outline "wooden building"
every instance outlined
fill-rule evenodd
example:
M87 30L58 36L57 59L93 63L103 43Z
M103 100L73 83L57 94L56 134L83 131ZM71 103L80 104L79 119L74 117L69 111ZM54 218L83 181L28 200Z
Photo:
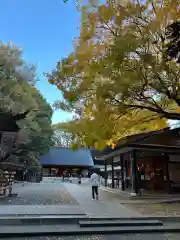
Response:
M43 176L57 176L61 177L65 174L66 175L72 175L76 176L80 174L85 175L87 175L88 171L88 169L94 166L94 163L91 154L89 150L84 148L78 149L74 151L72 149L63 147L52 147L54 148L50 148L49 152L44 155L40 157L40 162L42 166L43 170Z
M138 193L140 188L148 191L149 192L163 192L171 193L176 191L180 192L180 128L172 129L166 128L161 130L145 133L133 135L125 138L118 141L114 149L107 148L102 151L97 156L94 163L103 165L107 172L107 166L111 166L112 170L112 188L116 187L115 186L114 173L114 166L120 165L121 169L121 189L124 191L130 191L134 196ZM107 187L108 178L107 174L105 180L105 184Z

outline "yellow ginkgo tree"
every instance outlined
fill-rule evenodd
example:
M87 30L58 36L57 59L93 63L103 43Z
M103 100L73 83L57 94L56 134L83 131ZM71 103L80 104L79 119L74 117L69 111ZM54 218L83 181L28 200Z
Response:
M87 6L82 6L81 13L82 18L79 37L76 41L74 49L68 56L58 62L56 68L52 73L47 75L48 81L52 84L57 86L64 96L63 100L56 102L55 106L67 111L73 111L79 102L84 106L79 120L68 125L68 129L73 128L75 132L80 132L82 140L89 145L95 144L104 145L126 135L142 131L160 128L166 126L166 120L180 120L180 65L173 59L169 60L167 56L167 50L168 38L167 27L174 22L178 22L180 18L179 0L151 0L139 1L141 0L111 1L107 0L105 3L97 4L87 4Z
M99 101L96 105L96 109L90 104L84 107L83 111L80 117L72 121L65 123L60 123L55 125L53 129L59 130L63 130L72 134L73 137L70 145L74 148L83 147L94 147L98 149L102 149L106 146L110 146L113 148L115 143L121 138L134 134L147 131L156 130L166 127L167 125L165 118L159 119L159 116L157 114L153 114L149 111L144 111L143 114L140 110L125 112L118 112L118 110L113 109L105 103Z

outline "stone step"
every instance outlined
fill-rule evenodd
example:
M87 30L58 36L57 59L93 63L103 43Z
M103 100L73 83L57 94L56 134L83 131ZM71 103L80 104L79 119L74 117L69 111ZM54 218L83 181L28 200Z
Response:
M125 221L129 220L127 221L133 220L131 221L140 220L144 220L142 221L151 220L158 220L164 222L180 222L180 216L155 216L157 215L153 216L154 215L150 216L146 216L130 217L113 217L109 216L105 217L99 216L89 216L89 221L99 221L104 220L111 221L111 220L115 221L117 220L121 221Z
M79 223L80 227L108 227L113 226L111 227L120 226L161 226L164 224L160 221L156 220L124 220L126 221L120 220L104 220L94 221L80 220Z
M71 214L67 215L60 214L56 215L51 214L41 215L35 214L37 215L31 214L26 215L22 214L15 215L9 214L7 215L0 215L0 226L5 225L20 225L18 226L25 225L41 225L45 224L49 225L58 224L79 224L79 222L85 221L86 224L88 220L89 221L98 222L98 223L102 221L111 222L117 221L124 222L129 222L142 221L140 222L149 221L157 221L157 220L164 223L167 222L175 222L179 223L180 221L180 216L170 217L165 216L161 217L156 216L138 217L122 217L124 218L112 217L93 216L83 215L75 215Z
M20 214L18 215L0 215L0 227L2 226L9 225L13 226L14 225L18 226L29 225L43 225L64 224L87 224L88 222L88 227L91 227L93 223L94 224L100 226L102 226L102 222L107 225L111 225L111 226L115 224L116 226L120 224L122 226L123 222L127 225L127 224L131 224L133 223L135 225L144 224L143 226L150 224L153 225L160 225L157 221L157 220L164 223L172 222L176 223L175 222L179 223L180 221L180 217L160 217L156 216L138 217L126 217L121 218L115 217L90 216L84 215L70 215L72 214L66 215L55 215L51 214L41 215L36 214L35 216L34 214L28 215ZM90 224L89 223L89 222L94 222Z
M50 225L57 224L72 224L77 223L77 224L82 220L88 220L88 217L85 215L8 215L4 216L0 216L0 226L5 225L28 225L42 225L46 224Z
M143 228L139 226L135 226L131 227L130 226L116 227L97 227L95 228L91 227L85 228L81 228L77 225L45 225L35 226L29 225L31 226L13 226L9 227L8 225L0 227L0 238L5 238L9 237L10 238L21 237L42 236L62 236L66 235L70 236L79 235L112 234L110 235L117 234L125 234L132 233L130 234L141 233L172 233L176 232L180 233L180 227L174 226L176 227L170 226L171 227L165 226L167 227L161 226L144 226Z

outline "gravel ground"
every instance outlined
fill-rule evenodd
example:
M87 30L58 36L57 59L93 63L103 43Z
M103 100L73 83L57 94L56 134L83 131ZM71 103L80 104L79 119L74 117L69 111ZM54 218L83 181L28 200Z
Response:
M6 204L13 205L48 205L59 204L68 205L66 204L74 205L78 205L78 203L75 198L73 198L63 185L63 184L60 183L56 184L50 184L46 183L42 184L42 183L37 184L33 183L34 184L25 184L25 186L20 185L16 186L13 188L13 192L19 193L17 197L8 198L10 197L2 198L0 198L0 205L8 205Z
M146 234L134 234L116 235L103 235L85 236L72 236L62 237L58 236L40 237L36 237L18 238L6 238L6 240L179 240L180 238L180 234L176 234L172 233L174 234L150 234L152 235Z
M149 204L151 203L145 204L137 204L134 203L130 204L123 204L129 208L134 210L138 212L143 215L150 215L167 216L180 216L180 204L178 203L160 204Z

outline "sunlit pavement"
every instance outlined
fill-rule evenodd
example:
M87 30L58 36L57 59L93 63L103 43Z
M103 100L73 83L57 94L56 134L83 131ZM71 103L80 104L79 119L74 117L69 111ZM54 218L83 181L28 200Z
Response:
M35 212L35 207L37 207L38 211L50 214L61 214L60 207L66 207L70 211L74 212L73 207L75 210L75 212L85 213L89 215L107 216L122 217L129 217L145 215L152 215L150 211L143 212L141 213L138 209L134 208L127 207L120 203L119 198L121 196L106 191L100 190L100 197L99 201L92 201L91 190L91 186L88 179L83 179L80 185L76 183L76 179L74 179L73 183L62 183L61 179L48 178L41 183L26 183L23 187L22 183L14 184L13 191L18 193L18 196L10 198L8 197L4 198L0 198L0 214L5 213L5 207L10 214L11 210L8 205L14 206L15 213L19 213L17 212L20 211L24 212L27 207L33 206L33 212ZM153 211L153 215L163 215L155 211L156 209ZM67 210L64 208L63 213ZM148 205L146 205L146 209L148 209ZM58 212L56 209L58 206ZM72 208L70 210L69 206Z
M5 207L10 214L11 210L7 208L9 205L14 206L13 208L16 214L19 211L24 212L28 207L32 206L37 208L39 212L44 212L45 207L48 214L52 211L56 214L56 209L52 210L54 207L52 206L58 206L59 212L60 215L60 206L70 206L74 208L76 214L76 211L80 211L88 215L121 217L125 217L130 216L130 217L137 216L141 216L138 213L124 206L117 201L113 194L101 191L100 192L100 201L92 201L91 190L91 186L89 183L88 179L82 181L82 184L72 183L63 183L59 180L56 180L52 178L47 181L43 181L42 183L27 183L26 182L24 186L18 185L12 189L17 192L18 196L10 198L0 198L0 214L5 213ZM37 206L44 206L41 209ZM70 207L68 214L72 214L70 212ZM36 210L34 208L33 212ZM63 208L63 213L65 210ZM71 208L73 212L74 210Z
M91 185L87 183L88 184L76 184L64 183L64 185L69 193L77 200L82 208L86 213L87 215L92 216L102 216L123 217L134 217L141 216L141 215L133 210L130 209L119 203L117 197L114 196L114 194L102 191L99 192L99 200L92 201L91 189Z
M106 192L100 191L100 201L92 201L91 190L91 186L88 179L82 181L82 184L78 185L74 179L74 183L64 183L60 180L51 178L47 179L41 183L27 183L23 186L14 187L14 191L17 192L18 196L10 198L0 198L0 206L5 205L23 206L33 206L42 205L40 206L67 205L72 206L79 205L82 209L87 215L108 216L120 217L135 216L141 216L138 213L126 207L119 203L113 194Z

